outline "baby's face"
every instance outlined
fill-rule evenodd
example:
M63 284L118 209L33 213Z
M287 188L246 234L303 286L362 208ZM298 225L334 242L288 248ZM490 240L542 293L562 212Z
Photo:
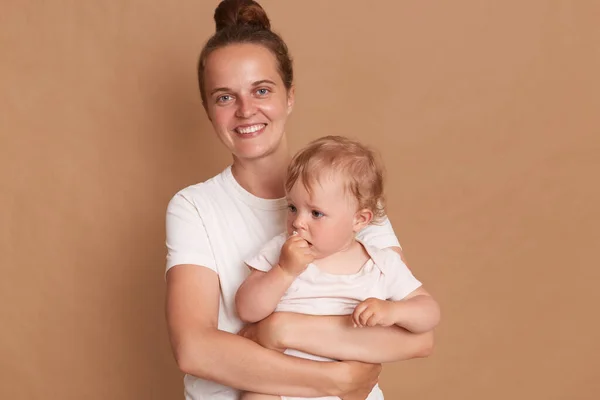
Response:
M326 257L347 247L354 239L355 216L357 211L357 203L353 196L349 195L344 188L341 180L334 175L330 177L324 177L312 185L309 193L301 180L297 181L291 191L287 193L288 207L287 229L290 236L295 230L297 234L308 242L317 259Z

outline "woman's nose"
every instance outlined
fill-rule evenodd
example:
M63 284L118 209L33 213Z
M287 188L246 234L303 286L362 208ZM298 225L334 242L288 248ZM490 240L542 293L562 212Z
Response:
M236 114L237 118L249 118L253 116L256 112L256 107L254 103L253 99L241 96L238 99Z

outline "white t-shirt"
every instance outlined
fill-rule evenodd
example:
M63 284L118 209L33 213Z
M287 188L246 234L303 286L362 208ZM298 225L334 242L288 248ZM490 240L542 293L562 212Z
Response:
M287 202L284 198L271 200L259 198L248 192L237 183L232 174L231 168L227 167L222 173L204 182L183 189L172 198L167 209L166 221L167 269L180 264L194 264L208 268L216 272L219 277L221 292L218 319L218 329L236 334L244 326L237 316L235 310L235 295L238 288L249 274L249 270L243 261L258 253L265 243L285 230ZM184 379L186 400L210 399L215 400L236 400L239 394L237 390L209 381L186 375ZM390 223L387 219L380 225L372 225L362 230L357 237L364 243L380 248L400 246Z

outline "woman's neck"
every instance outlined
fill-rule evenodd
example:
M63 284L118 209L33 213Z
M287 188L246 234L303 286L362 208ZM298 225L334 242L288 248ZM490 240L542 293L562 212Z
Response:
M284 142L278 150L262 158L249 160L240 159L234 156L232 168L232 173L237 182L247 191L258 197L266 199L275 199L285 197L284 182L287 168L290 161L290 156Z

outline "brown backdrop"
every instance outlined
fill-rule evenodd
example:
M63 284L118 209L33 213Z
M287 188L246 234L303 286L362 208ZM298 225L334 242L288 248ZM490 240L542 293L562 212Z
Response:
M443 321L438 331L436 352L431 358L386 366L382 384L389 399L565 399L600 399L600 328L598 322L599 242L600 102L600 7L596 1L346 1L262 1L275 26L288 42L297 67L297 103L288 132L294 149L313 138L332 133L354 136L381 149L389 172L389 213L413 268L443 305ZM0 3L0 130L1 134L0 263L0 399L181 399L183 385L169 349L163 315L164 213L169 198L180 188L217 174L230 160L212 134L200 104L195 75L196 56L213 29L212 12L217 2L141 0L33 2L8 0Z

